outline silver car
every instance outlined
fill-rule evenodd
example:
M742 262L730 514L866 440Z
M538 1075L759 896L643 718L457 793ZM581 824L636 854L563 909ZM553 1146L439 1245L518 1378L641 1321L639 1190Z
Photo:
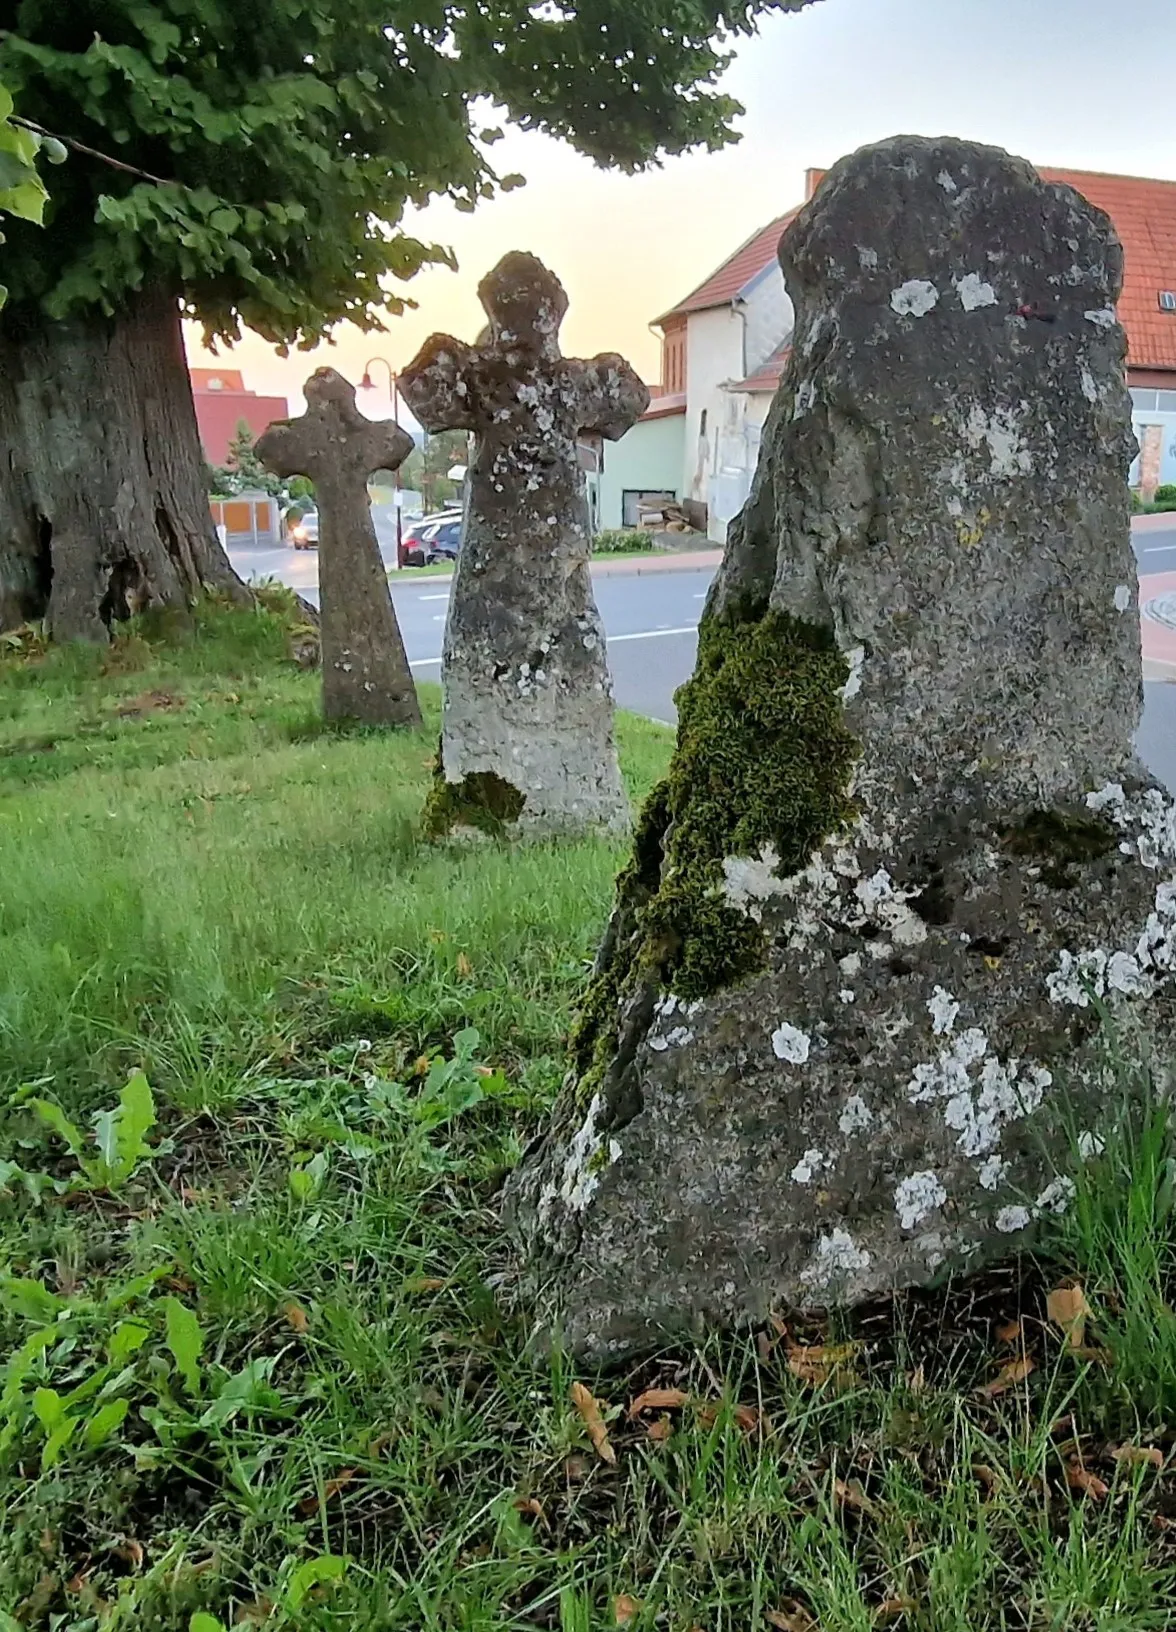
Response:
M319 519L317 511L312 510L305 513L291 530L291 538L295 549L303 549L316 548L319 540Z

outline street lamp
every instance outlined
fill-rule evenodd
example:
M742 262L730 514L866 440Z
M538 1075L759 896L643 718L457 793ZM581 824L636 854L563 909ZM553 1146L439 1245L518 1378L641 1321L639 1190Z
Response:
M375 390L375 384L370 371L373 364L381 364L388 370L389 384L389 394L392 402L394 422L398 424L399 403L398 376L387 359L377 356L368 360L364 367L364 372L360 382L360 390ZM396 498L395 503L396 521L397 569L402 566L402 503L403 495L401 469L398 465L394 473L395 478Z

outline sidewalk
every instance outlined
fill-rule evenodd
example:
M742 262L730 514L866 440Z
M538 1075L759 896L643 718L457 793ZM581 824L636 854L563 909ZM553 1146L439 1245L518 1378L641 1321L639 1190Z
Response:
M636 576L709 570L717 568L722 559L723 549L714 546L703 549L668 552L654 556L618 556L614 559L599 556L591 561L590 570L593 577ZM453 573L438 574L414 580L414 569L406 568L396 572L392 582L446 584L452 582Z
M1164 596L1173 597L1172 604L1176 607L1176 571L1141 576L1139 580L1139 601L1144 681L1176 681L1176 629L1150 618L1144 611L1148 601Z

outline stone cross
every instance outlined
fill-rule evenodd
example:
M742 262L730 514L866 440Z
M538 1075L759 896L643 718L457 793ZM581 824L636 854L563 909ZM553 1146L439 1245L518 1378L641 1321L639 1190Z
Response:
M396 469L413 449L412 439L393 423L368 421L356 408L354 387L332 368L317 370L304 385L307 407L303 417L271 425L256 443L257 456L278 476L307 475L314 483L319 519L319 571L324 717L333 721L351 720L367 725L418 725L422 717L371 516L367 479L376 469Z
M450 602L443 657L444 711L441 757L428 823L437 832L457 824L495 825L505 817L528 831L570 831L627 826L628 808L617 760L603 629L593 599L589 569L591 539L584 478L578 462L577 437L588 430L615 440L648 406L648 391L623 359L609 354L586 361L562 357L557 334L568 303L560 282L534 256L508 254L479 286L490 327L477 346L435 335L401 377L401 394L429 431L463 429L474 433L464 536Z
M779 254L797 315L791 356L765 428L758 473L703 614L696 674L679 695L679 741L668 779L647 807L575 1042L574 1077L543 1146L519 1170L511 1202L542 1324L558 1319L568 1342L603 1354L660 1341L664 1330L758 1321L774 1308L862 1300L1017 1247L1036 1224L1070 1205L1078 1163L1096 1157L1123 1100L1099 1025L1109 1010L1145 1057L1169 1062L1176 1019L1176 811L1133 751L1142 698L1136 570L1130 542L1127 475L1134 450L1118 320L1123 252L1105 215L1002 151L949 140L893 139L843 159L786 232Z

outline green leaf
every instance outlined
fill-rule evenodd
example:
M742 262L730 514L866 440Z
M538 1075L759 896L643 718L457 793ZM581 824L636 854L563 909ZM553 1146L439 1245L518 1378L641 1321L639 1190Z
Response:
M61 1311L68 1307L66 1301L49 1291L41 1280L9 1278L0 1283L0 1291L5 1307L20 1317L44 1325L54 1322Z
M134 1072L121 1092L118 1108L98 1114L94 1119L100 1161L88 1165L88 1171L94 1183L107 1188L116 1189L131 1176L139 1160L152 1154L151 1148L145 1143L144 1136L156 1123L153 1094L142 1070Z
M241 226L241 216L237 210L227 207L222 207L213 211L209 219L209 225L214 229L227 235L232 235Z
M27 182L30 178L30 167L25 159L17 154L0 149L0 192L14 188Z
M188 1391L194 1397L200 1393L200 1371L199 1362L204 1343L203 1333L196 1315L177 1299L170 1296L164 1299L166 1330L165 1341Z
M112 1436L122 1424L129 1411L129 1401L125 1399L117 1399L104 1403L93 1416L86 1421L84 1432L84 1443L89 1449L97 1448Z
M83 1136L77 1127L56 1104L37 1097L29 1102L32 1109L50 1129L54 1133L60 1138L75 1157L80 1156L84 1148Z
M348 1561L344 1558L336 1555L323 1555L305 1561L293 1572L285 1594L285 1604L288 1610L295 1612L300 1609L309 1593L317 1587L340 1580L345 1573Z
M0 191L0 209L20 218L40 225L43 221L44 210L48 195L43 185L37 177L25 183Z
M55 165L59 165L65 163L68 157L67 147L57 138L52 136L43 136L41 140L41 150L49 163Z
M6 120L13 111L14 105L11 95L1 83L0 86L0 121Z
M206 1612L201 1611L193 1614L190 1619L188 1632L226 1632L224 1625L218 1618ZM4 1632L1 1627L0 1632Z
M107 1350L108 1356L112 1364L120 1365L143 1345L149 1336L149 1327L143 1323L135 1320L129 1320L118 1324L111 1336Z
M251 1361L237 1373L230 1376L218 1388L215 1400L200 1417L200 1425L205 1427L222 1425L240 1412L273 1411L282 1406L282 1397L268 1382L276 1357L266 1356Z
M65 1403L58 1391L48 1387L41 1387L34 1391L32 1402L34 1413L47 1434L53 1432L65 1418Z
M43 1471L53 1467L59 1460L78 1425L78 1418L65 1416L48 1436L42 1450L41 1465Z

